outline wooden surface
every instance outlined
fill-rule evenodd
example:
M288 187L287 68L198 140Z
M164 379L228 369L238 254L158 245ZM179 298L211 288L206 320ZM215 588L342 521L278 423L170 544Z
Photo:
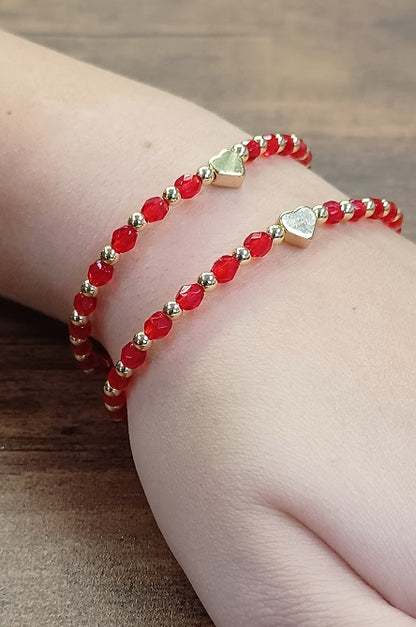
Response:
M413 0L340 1L332 3L321 0L219 1L204 2L155 0L148 2L105 0L0 0L0 26L84 60L180 94L223 115L249 131L292 128L311 142L315 152L314 169L352 195L382 195L395 198L406 213L405 235L416 241L416 210L413 204L416 126L415 110L416 6ZM133 466L125 431L103 420L96 381L84 378L73 368L62 325L0 299L0 558L0 625L17 626L203 626L212 624L158 531ZM69 393L75 384L82 390L79 399Z

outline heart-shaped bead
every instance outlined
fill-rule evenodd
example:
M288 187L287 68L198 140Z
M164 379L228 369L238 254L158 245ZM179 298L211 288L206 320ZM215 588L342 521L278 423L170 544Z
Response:
M316 228L317 220L315 213L310 207L304 206L300 206L295 210L282 213L280 217L280 222L285 230L285 241L300 247L306 247L312 239Z
M234 151L227 149L223 149L220 153L214 156L209 159L209 164L215 173L215 178L212 184L227 187L237 188L241 186L245 176L245 169L244 164L240 156Z

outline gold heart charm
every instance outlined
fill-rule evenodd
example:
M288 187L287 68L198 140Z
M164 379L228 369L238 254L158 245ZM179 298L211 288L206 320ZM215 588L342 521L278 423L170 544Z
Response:
M316 216L313 210L306 206L300 206L295 210L282 213L280 217L280 222L285 230L285 241L297 246L306 247L312 239L314 234L317 222Z
M245 169L244 164L240 156L234 151L227 149L223 149L220 153L214 156L209 159L209 164L215 173L215 178L212 184L227 187L237 188L241 186L245 176Z

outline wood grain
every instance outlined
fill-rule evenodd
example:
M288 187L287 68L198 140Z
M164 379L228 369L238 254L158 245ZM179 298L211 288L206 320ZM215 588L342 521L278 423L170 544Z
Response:
M0 21L2 27L73 56L179 94L221 114L249 131L294 128L312 143L315 154L314 169L349 194L393 196L406 213L405 235L416 242L416 209L413 203L416 125L414 104L416 8L413 0L338 1L285 0L195 3L190 0L144 2L105 0L36 0L1 0ZM126 432L103 420L96 381L84 378L73 368L62 325L7 301L0 301L0 428L1 516L0 622L6 626L113 625L153 627L212 624L158 530L133 467ZM70 392L75 384L81 392L76 398Z

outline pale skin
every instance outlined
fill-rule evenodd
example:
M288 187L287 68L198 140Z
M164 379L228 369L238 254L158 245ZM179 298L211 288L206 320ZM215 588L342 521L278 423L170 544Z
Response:
M172 334L154 348L147 368L131 387L128 406L131 446L137 470L159 527L214 622L221 627L416 625L416 497L415 357L416 247L379 223L363 222L322 228L306 251L282 244L267 257L242 268L234 282L218 288L197 311L179 320ZM0 278L1 294L66 321L73 297L88 268L112 233L148 197L158 194L181 173L192 172L220 149L250 135L197 106L154 89L80 63L14 37L1 34L0 178L2 272ZM284 209L349 197L298 164L281 159L253 163L240 191L210 188L197 198L173 209L167 219L141 232L135 251L120 261L112 285L102 290L94 329L114 359L146 318L222 254L229 253L251 231L268 227Z

